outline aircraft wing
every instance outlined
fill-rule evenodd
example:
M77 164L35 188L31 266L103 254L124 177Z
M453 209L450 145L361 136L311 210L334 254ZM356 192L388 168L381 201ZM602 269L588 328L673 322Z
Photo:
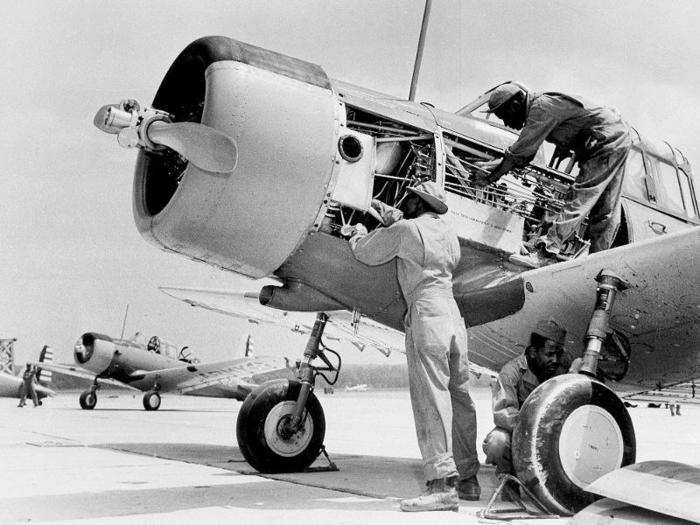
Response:
M522 273L517 277L523 288L523 303L515 313L504 318L469 328L470 359L482 366L499 370L505 362L523 352L528 342L532 327L542 318L553 317L567 329L566 351L573 357L582 355L584 337L596 302L596 275L604 269L612 271L628 283L629 288L617 294L609 325L622 335L630 345L629 373L623 379L624 383L648 388L689 380L697 375L698 341L700 334L700 274L697 263L698 247L700 243L700 226L676 233L663 235L657 238L616 248Z
M287 370L286 363L283 357L262 355L231 360L201 364L195 364L151 371L136 371L131 375L135 381L158 382L162 392L172 391L181 394L198 390L213 385L227 385L232 387L241 386L249 389L255 386L253 379L258 375Z
M252 323L286 327L293 331L305 334L311 332L317 313L288 312L260 305L258 292L249 291L218 290L175 287L160 287L161 291L188 304L238 318L247 320ZM329 322L324 333L326 338L349 342L362 351L366 347L373 347L388 357L393 352L404 352L404 337L403 333L376 322L366 317L355 314L346 310L338 310L329 313Z
M96 380L98 384L112 386L138 391L140 390L120 381L112 379L96 377L94 373L77 366L64 364L42 362L33 364L47 370L50 370L54 372L81 378L92 381Z
M289 312L262 306L259 301L259 293L252 291L243 291L202 289L182 287L158 287L161 291L170 296L183 301L195 307L199 307L237 318L244 319L253 324L267 324L277 326L285 326L294 331L305 333L310 333L314 323L315 313L294 315L290 317Z

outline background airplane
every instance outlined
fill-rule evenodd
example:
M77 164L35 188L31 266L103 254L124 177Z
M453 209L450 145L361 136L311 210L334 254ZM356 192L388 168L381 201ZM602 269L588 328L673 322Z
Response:
M98 129L119 135L121 145L140 146L134 185L134 213L138 229L146 239L170 251L253 278L273 275L281 285L264 285L256 297L261 305L282 310L356 312L399 330L406 305L397 286L395 263L369 268L355 261L346 242L352 224L360 221L371 230L379 224L369 210L372 197L395 206L406 187L418 180L433 179L446 188L451 215L461 242L462 260L454 275L454 294L468 327L485 327L470 334L472 362L496 370L521 351L536 315L562 316L571 338L566 347L573 356L581 356L584 334L588 349L596 348L588 334L593 312L606 290L600 275L614 275L614 291L619 293L615 311L604 311L601 363L616 366L593 366L593 372L614 380L629 379L638 383L690 380L697 368L697 277L694 266L699 237L697 202L689 163L675 147L656 147L638 135L625 177L624 221L612 249L588 257L585 228L569 247L571 260L530 272L512 258L528 235L541 227L548 213L557 211L575 174L573 163L547 162L543 150L528 168L513 173L502 184L482 190L471 184L475 161L497 157L518 135L474 113L487 101L488 93L455 114L330 79L319 66L223 37L207 37L194 42L178 56L163 80L150 110L130 101L103 107L94 118ZM523 425L544 419L563 425L550 435L559 437L558 463L543 455L523 477L531 477L553 509L566 513L588 501L584 488L591 473L605 472L634 461L634 434L629 417L618 398L600 383L582 375L554 381L552 397L571 401L563 412L541 414L552 403L535 406ZM237 424L239 443L248 461L260 470L297 470L316 458L316 447L323 439L323 412L311 390L317 371L312 361L324 353L319 338L327 320L318 317L296 380L267 385L244 402ZM587 420L576 415L580 407L606 430L587 437L593 450L608 449L607 454L578 455L580 427ZM281 420L277 432L261 426L270 413ZM645 374L661 362L672 363L653 377ZM672 356L658 342L673 337ZM306 407L311 422L300 417Z
M0 339L0 397L19 397L23 379L22 377L23 369L16 369L14 361L14 356L13 345L16 339ZM53 360L53 351L50 347L45 345L40 352L38 360L39 364L36 375L37 379L37 383L35 383L35 389L40 402L44 398L55 395L54 391L47 386L51 384L52 373L44 367Z
M97 403L97 390L104 385L144 392L143 405L146 410L157 410L161 404L161 393L170 393L184 395L231 398L241 400L258 384L273 378L285 377L289 374L283 358L270 356L252 356L251 339L247 339L242 358L210 363L200 363L192 357L188 347L180 349L156 336L151 337L146 343L138 333L131 339L118 339L89 331L80 337L74 347L74 365L59 364L43 365L47 370L92 380L94 386L80 394L79 401L82 409L94 409Z

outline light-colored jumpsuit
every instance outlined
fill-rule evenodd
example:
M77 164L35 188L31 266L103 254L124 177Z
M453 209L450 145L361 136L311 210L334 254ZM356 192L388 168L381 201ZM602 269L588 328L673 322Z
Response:
M379 265L396 258L399 284L408 306L404 321L410 392L418 441L424 463L425 481L457 476L463 479L476 475L479 465L476 449L476 418L474 406L468 391L469 374L466 329L452 292L452 273L460 258L459 242L453 228L439 215L429 212L414 219L398 220L386 228L379 228L363 237L358 236L351 238L351 246L357 259L368 265Z
M539 239L550 253L558 253L567 239L578 230L583 220L589 216L588 232L591 240L590 253L610 248L619 227L621 211L620 199L625 163L632 143L627 125L615 109L593 104L582 98L554 92L528 95L526 122L517 141L506 150L505 157L510 157L516 167L523 167L530 162L543 142L547 141L574 152L579 163L579 173L562 210L552 220L552 225L546 234Z
M485 438L482 447L486 457L486 463L496 465L497 473L513 474L511 447L511 436L518 419L520 408L530 394L541 383L529 368L526 357L522 354L506 363L502 368L492 388L492 402L494 422L496 426Z

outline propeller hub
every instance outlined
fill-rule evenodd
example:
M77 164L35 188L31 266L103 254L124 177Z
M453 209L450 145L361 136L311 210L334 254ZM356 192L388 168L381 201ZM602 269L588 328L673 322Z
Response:
M229 173L234 170L237 162L237 147L233 139L218 130L197 122L172 122L172 116L164 111L146 107L142 108L137 101L129 99L114 105L105 105L95 114L94 125L102 131L111 134L117 134L119 144L126 148L139 147L149 151L154 151L170 148L202 170L217 173Z

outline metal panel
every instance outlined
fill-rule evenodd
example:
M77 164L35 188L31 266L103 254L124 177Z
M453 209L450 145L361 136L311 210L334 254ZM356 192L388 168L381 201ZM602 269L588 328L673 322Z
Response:
M354 163L343 158L339 166L338 175L331 198L339 204L363 211L367 211L370 205L374 180L375 154L374 137L343 128L340 137L349 135L358 139L362 146L362 157Z
M517 253L522 241L522 234L524 226L524 217L500 209L490 204L484 204L477 201L456 196L448 192L447 197L449 209L448 213L454 217L453 226L459 238L481 245L508 253Z
M590 492L657 512L661 514L687 520L696 523L700 522L700 468L671 461L646 461L619 469L608 473L594 481L587 489Z

